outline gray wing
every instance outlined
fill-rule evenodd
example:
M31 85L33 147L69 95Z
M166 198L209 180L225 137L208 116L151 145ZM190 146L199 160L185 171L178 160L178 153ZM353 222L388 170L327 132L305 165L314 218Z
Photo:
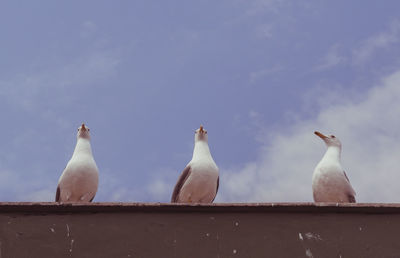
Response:
M211 202L213 202L215 199L218 192L219 186L219 175L217 181L216 193L214 197Z
M178 202L178 197L182 187L186 181L189 176L191 172L191 169L189 165L183 170L183 171L180 176L177 182L173 191L172 197L171 198L171 202L174 203Z
M55 200L57 202L59 202L60 198L60 187L58 184L57 188Z
M351 185L348 177L347 176L346 172L344 170L343 172L345 177L348 182L350 187L352 191L349 193L348 193L347 197L348 195L348 202L351 203L356 203L355 194L354 194L355 192Z
M55 202L60 202L60 187L58 183L57 188L55 199ZM62 173L64 173L64 172L68 165L68 162L64 169Z

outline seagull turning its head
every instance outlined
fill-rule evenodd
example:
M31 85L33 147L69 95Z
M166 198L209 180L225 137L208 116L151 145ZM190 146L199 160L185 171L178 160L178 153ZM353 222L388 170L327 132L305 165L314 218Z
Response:
M352 203L356 202L355 197L356 193L352 187L348 178L340 163L342 145L339 139L333 135L327 136L317 131L314 133L321 138L325 143L327 147L326 153L316 167L313 174L312 181L313 196L315 202L329 202L344 203L348 202Z

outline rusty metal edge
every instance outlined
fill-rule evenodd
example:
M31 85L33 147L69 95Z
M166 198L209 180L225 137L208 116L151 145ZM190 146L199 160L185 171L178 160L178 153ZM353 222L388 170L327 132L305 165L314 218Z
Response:
M225 203L203 204L187 204L165 203L121 203L117 202L87 203L66 203L44 202L0 202L0 213L22 213L31 214L64 213L110 213L125 212L174 213L206 212L219 213L233 213L237 212L244 213L350 213L387 214L400 213L400 203L342 203Z

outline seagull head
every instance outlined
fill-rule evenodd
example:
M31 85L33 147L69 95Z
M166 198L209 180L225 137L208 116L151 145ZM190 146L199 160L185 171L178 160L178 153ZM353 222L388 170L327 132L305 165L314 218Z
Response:
M339 139L333 135L327 135L327 136L317 131L313 132L318 136L325 142L328 147L331 146L335 146L341 148L341 143Z
M87 128L83 122L82 124L78 129L77 137L79 138L83 138L90 139L90 129L88 127Z
M195 131L195 142L202 141L208 142L208 140L207 131L202 127L204 126L200 125L200 128Z

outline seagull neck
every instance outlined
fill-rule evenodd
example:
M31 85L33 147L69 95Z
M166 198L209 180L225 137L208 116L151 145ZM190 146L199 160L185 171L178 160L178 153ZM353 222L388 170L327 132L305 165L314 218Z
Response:
M341 148L337 146L328 146L327 150L324 156L324 158L326 158L340 160L341 156Z
M90 142L90 140L85 138L79 138L78 137L77 142L74 152L73 156L74 155L77 153L86 153L92 155L91 147Z
M199 157L211 157L210 150L207 142L203 141L198 141L197 143L196 141L194 148L193 155L192 159L195 159Z

